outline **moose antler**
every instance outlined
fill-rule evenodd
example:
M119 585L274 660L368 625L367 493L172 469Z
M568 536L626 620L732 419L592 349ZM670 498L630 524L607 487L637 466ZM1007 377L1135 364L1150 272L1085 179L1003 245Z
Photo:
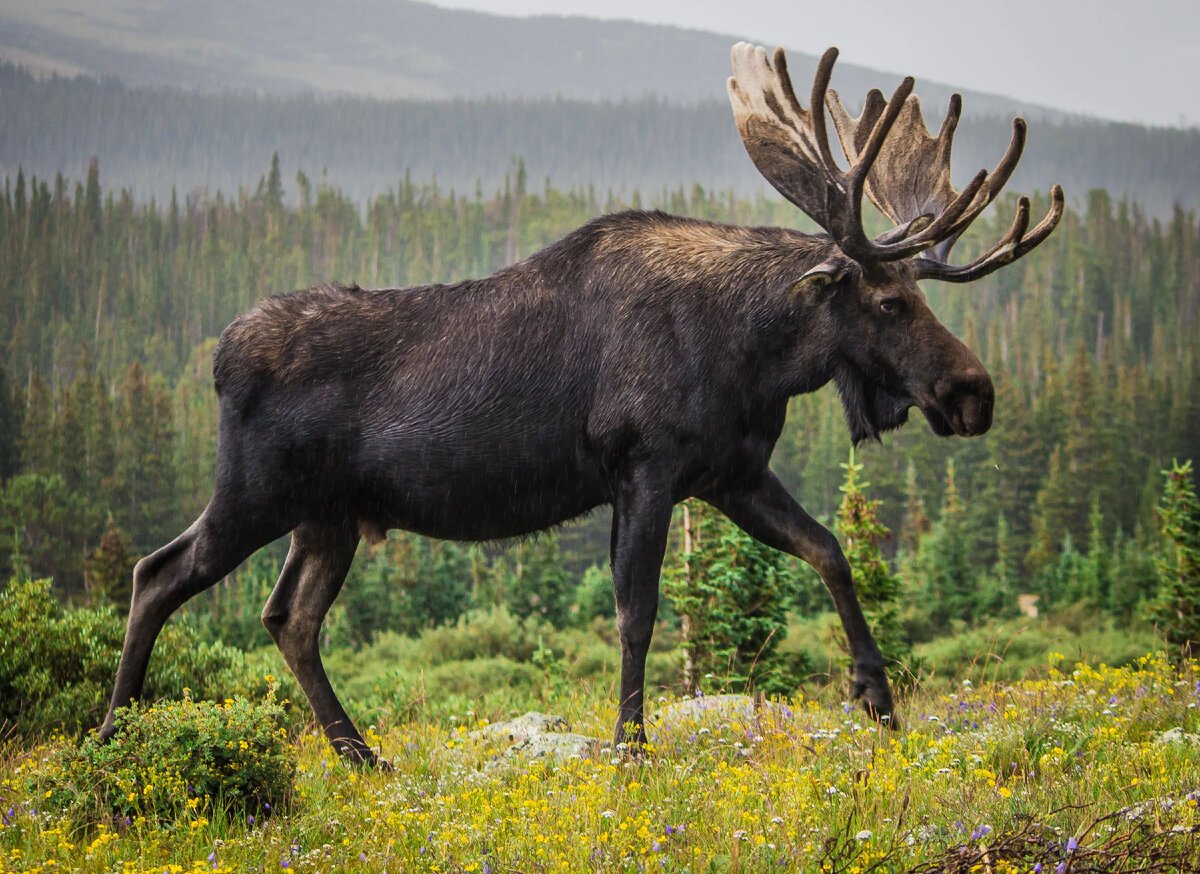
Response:
M954 95L938 136L928 134L910 76L903 81L889 101L872 89L858 118L851 118L828 85L838 50L829 48L818 63L808 111L801 107L792 88L783 51L778 48L769 62L764 49L739 42L732 50L734 76L728 83L735 120L753 162L772 185L827 230L845 254L866 266L925 254L913 263L918 275L960 282L980 277L1028 252L1050 234L1062 214L1062 190L1055 185L1050 213L1027 238L1028 202L1024 201L1008 234L979 260L959 269L943 264L956 238L995 199L1015 168L1024 147L1025 121L1014 119L1012 141L994 171L981 170L961 192L955 192L950 180L950 151L961 108L961 97ZM871 241L860 222L862 193L899 227ZM843 172L832 158L823 111L827 103L850 168Z

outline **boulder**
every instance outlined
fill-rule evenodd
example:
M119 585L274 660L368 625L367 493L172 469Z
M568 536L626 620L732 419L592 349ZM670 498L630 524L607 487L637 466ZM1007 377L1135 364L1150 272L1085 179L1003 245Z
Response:
M656 709L650 715L647 721L648 732L678 728L690 729L706 727L712 729L722 726L741 727L756 726L765 720L773 722L790 718L792 710L780 702L762 700L746 694L718 694L685 699Z
M566 720L561 716L530 712L514 719L492 724L471 732L471 737L507 747L503 754L503 758L548 759L559 761L573 757L591 757L602 743L598 738L572 733Z

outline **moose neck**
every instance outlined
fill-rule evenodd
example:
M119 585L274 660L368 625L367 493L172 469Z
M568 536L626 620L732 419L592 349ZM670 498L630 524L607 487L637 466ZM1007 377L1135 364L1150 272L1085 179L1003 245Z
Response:
M678 326L685 321L693 332L703 334L706 353L721 358L721 370L750 393L744 400L756 404L782 404L791 396L818 389L834 377L837 343L829 306L816 294L795 291L794 286L807 271L836 253L830 238L777 227L750 227L725 225L653 212L628 212L602 217L581 230L583 238L565 238L560 244L569 249L587 247L594 282L629 300L629 306L642 306L653 300L670 310Z

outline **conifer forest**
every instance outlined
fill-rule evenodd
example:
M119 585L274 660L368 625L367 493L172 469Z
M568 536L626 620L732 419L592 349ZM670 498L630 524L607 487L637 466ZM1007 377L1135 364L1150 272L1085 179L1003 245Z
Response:
M9 178L0 201L0 304L7 329L0 339L0 519L3 571L53 579L56 594L73 602L125 597L127 565L181 531L202 510L211 486L216 414L209 362L215 338L231 318L264 296L331 280L374 286L400 286L481 276L530 253L595 215L635 205L728 222L790 224L806 220L782 202L692 188L624 202L587 190L534 189L518 163L500 191L461 193L407 178L361 207L338 191L282 170L277 158L252 191L144 202L104 187L97 161L84 180ZM1146 216L1135 204L1091 190L1037 254L967 289L930 284L930 304L996 375L997 423L983 439L945 441L916 421L858 453L887 534L883 548L904 579L910 628L919 637L935 636L959 622L1016 611L1020 595L1036 595L1040 610L1077 605L1126 623L1143 619L1157 593L1158 507L1167 468L1200 455L1200 394L1194 338L1200 313L1200 234L1195 215L1178 209L1164 219ZM347 641L368 641L378 629L411 631L442 622L502 589L514 609L564 621L585 570L605 562L606 520L597 519L510 549L403 542L383 550L418 577L442 575L448 583L389 615L345 621ZM829 389L796 399L772 465L813 515L831 522L838 512L849 443L836 394ZM792 605L802 613L827 609L801 573ZM959 245L969 253L1002 230L985 220ZM386 575L365 552L356 573Z

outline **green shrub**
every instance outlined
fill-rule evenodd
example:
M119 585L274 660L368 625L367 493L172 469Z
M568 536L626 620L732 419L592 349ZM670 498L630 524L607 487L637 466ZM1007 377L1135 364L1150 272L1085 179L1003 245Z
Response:
M1028 618L986 623L972 628L961 627L955 634L917 646L917 652L923 658L927 679L1012 681L1044 674L1051 653L1060 653L1071 662L1104 663L1115 666L1131 664L1147 652L1162 648L1162 642L1150 629L1118 627L1111 619L1100 618L1080 607L1072 607L1034 619Z
M285 714L271 692L260 702L237 697L220 703L192 700L189 696L142 710L136 705L118 711L116 736L107 744L90 734L79 747L58 747L30 777L29 788L47 809L60 811L77 821L99 823L127 817L169 823L197 816L261 816L287 805L296 771L295 750L281 724Z
M124 623L111 607L80 609L60 606L52 595L49 581L13 581L0 591L0 727L27 738L45 737L57 730L73 733L99 724L107 707L124 635ZM188 687L195 698L224 698L231 695L261 696L267 687L263 674L278 671L278 659L249 658L245 653L220 643L203 643L189 626L173 621L161 633L150 663L143 699L150 702L162 697L180 697ZM281 695L296 698L289 676L279 690Z
M551 632L553 628L538 617L532 616L521 619L502 607L471 611L458 618L457 622L424 631L419 637L420 647L427 664L435 664L496 656L503 656L518 662L528 661L539 645L539 638Z

